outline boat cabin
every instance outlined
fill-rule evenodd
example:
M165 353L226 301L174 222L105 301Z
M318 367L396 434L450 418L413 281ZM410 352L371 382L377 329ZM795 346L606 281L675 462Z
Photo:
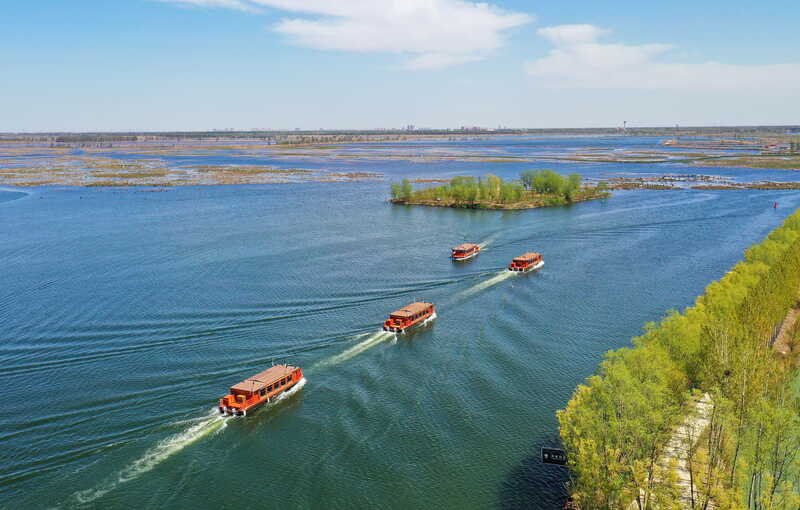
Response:
M255 375L236 384L230 388L230 393L220 400L219 409L221 413L244 415L249 410L269 401L298 383L303 377L302 370L298 367L286 365L275 365L267 370Z
M540 263L543 259L541 254L534 252L529 252L513 259L511 264L507 267L510 271L523 271L533 267Z
M384 331L401 332L410 327L424 321L435 314L435 307L433 304L424 302L415 302L391 313L388 320L384 324Z
M477 254L480 250L480 246L476 244L472 243L464 243L451 249L452 252L451 257L455 260L463 260L471 257Z

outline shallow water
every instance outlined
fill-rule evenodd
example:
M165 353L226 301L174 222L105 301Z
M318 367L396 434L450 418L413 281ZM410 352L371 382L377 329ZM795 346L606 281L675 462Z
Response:
M538 463L538 447L557 444L556 410L563 407L577 384L595 370L604 351L629 344L645 322L659 319L668 309L684 307L741 258L742 250L764 236L800 205L800 192L726 191L617 192L612 199L559 208L524 211L481 211L393 206L386 203L387 182L174 188L159 194L139 190L42 188L13 202L0 190L0 260L4 261L0 289L0 394L5 404L0 427L0 508L225 508L235 506L299 508L555 508L560 500L565 471ZM226 388L274 362L302 365L308 381L303 390L245 419L219 419L211 410ZM511 176L521 168L518 164L347 162L391 175L436 177L469 172ZM412 334L395 336L378 333L385 315L411 300L436 302L439 318ZM543 252L547 264L537 273L509 275L502 270L514 255L533 250ZM448 260L449 248L464 241L488 243L478 257L458 265ZM555 169L600 174L609 166L572 164ZM628 172L663 172L663 166L627 165ZM712 173L743 177L756 171L714 168ZM766 171L757 178L789 177L792 173Z

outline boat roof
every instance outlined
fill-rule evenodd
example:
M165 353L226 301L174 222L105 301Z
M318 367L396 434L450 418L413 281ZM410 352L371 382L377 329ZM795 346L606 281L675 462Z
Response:
M283 364L281 365L275 365L266 370L247 379L231 387L231 391L235 390L251 392L257 391L292 373L297 367Z
M457 246L451 249L454 251L465 251L470 250L477 246L476 244L472 243L464 243L462 244Z
M409 317L418 313L425 311L429 307L433 305L431 303L421 302L415 302L408 305L402 309L395 311L390 314L391 317L395 317L402 318Z
M542 256L539 253L535 252L528 252L513 259L516 263L517 261L521 262L525 262L530 261L537 259Z

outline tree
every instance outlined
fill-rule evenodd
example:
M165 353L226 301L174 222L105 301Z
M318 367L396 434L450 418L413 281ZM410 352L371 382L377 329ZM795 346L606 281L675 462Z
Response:
M520 179L523 186L525 190L531 190L533 185L533 181L536 171L532 170L525 170L520 175Z
M392 183L391 186L391 193L392 199L400 199L402 196L402 185L399 183Z
M567 181L563 185L563 193L566 200L570 202L574 199L575 194L579 191L582 178L579 174L573 173L568 176Z
M407 179L403 179L402 182L400 192L402 200L408 200L412 197L413 189L411 184Z
M759 244L747 250L744 259L719 281L709 285L693 306L680 313L672 311L658 324L648 324L644 335L634 340L634 347L609 353L598 373L578 388L565 409L558 412L561 436L575 476L571 489L582 508L626 508L633 499L640 509L673 508L678 494L674 475L662 471L652 460L682 413L681 404L691 388L710 393L713 405L699 451L690 453L689 462L697 467L691 479L693 509L797 510L800 498L800 398L790 386L797 374L790 362L777 360L771 345L774 330L797 300L800 283L800 212L796 212ZM795 333L800 342L800 325ZM547 176L537 175L545 184Z

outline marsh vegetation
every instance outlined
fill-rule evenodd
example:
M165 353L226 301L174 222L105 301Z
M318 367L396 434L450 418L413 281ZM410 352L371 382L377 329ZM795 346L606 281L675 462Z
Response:
M398 204L449 207L495 209L520 209L564 205L575 202L610 197L607 185L603 182L588 186L582 185L583 180L581 176L575 173L565 176L549 170L529 170L521 173L519 180L505 180L491 173L477 178L470 176L457 176L444 185L415 190L409 180L391 184L391 201Z

